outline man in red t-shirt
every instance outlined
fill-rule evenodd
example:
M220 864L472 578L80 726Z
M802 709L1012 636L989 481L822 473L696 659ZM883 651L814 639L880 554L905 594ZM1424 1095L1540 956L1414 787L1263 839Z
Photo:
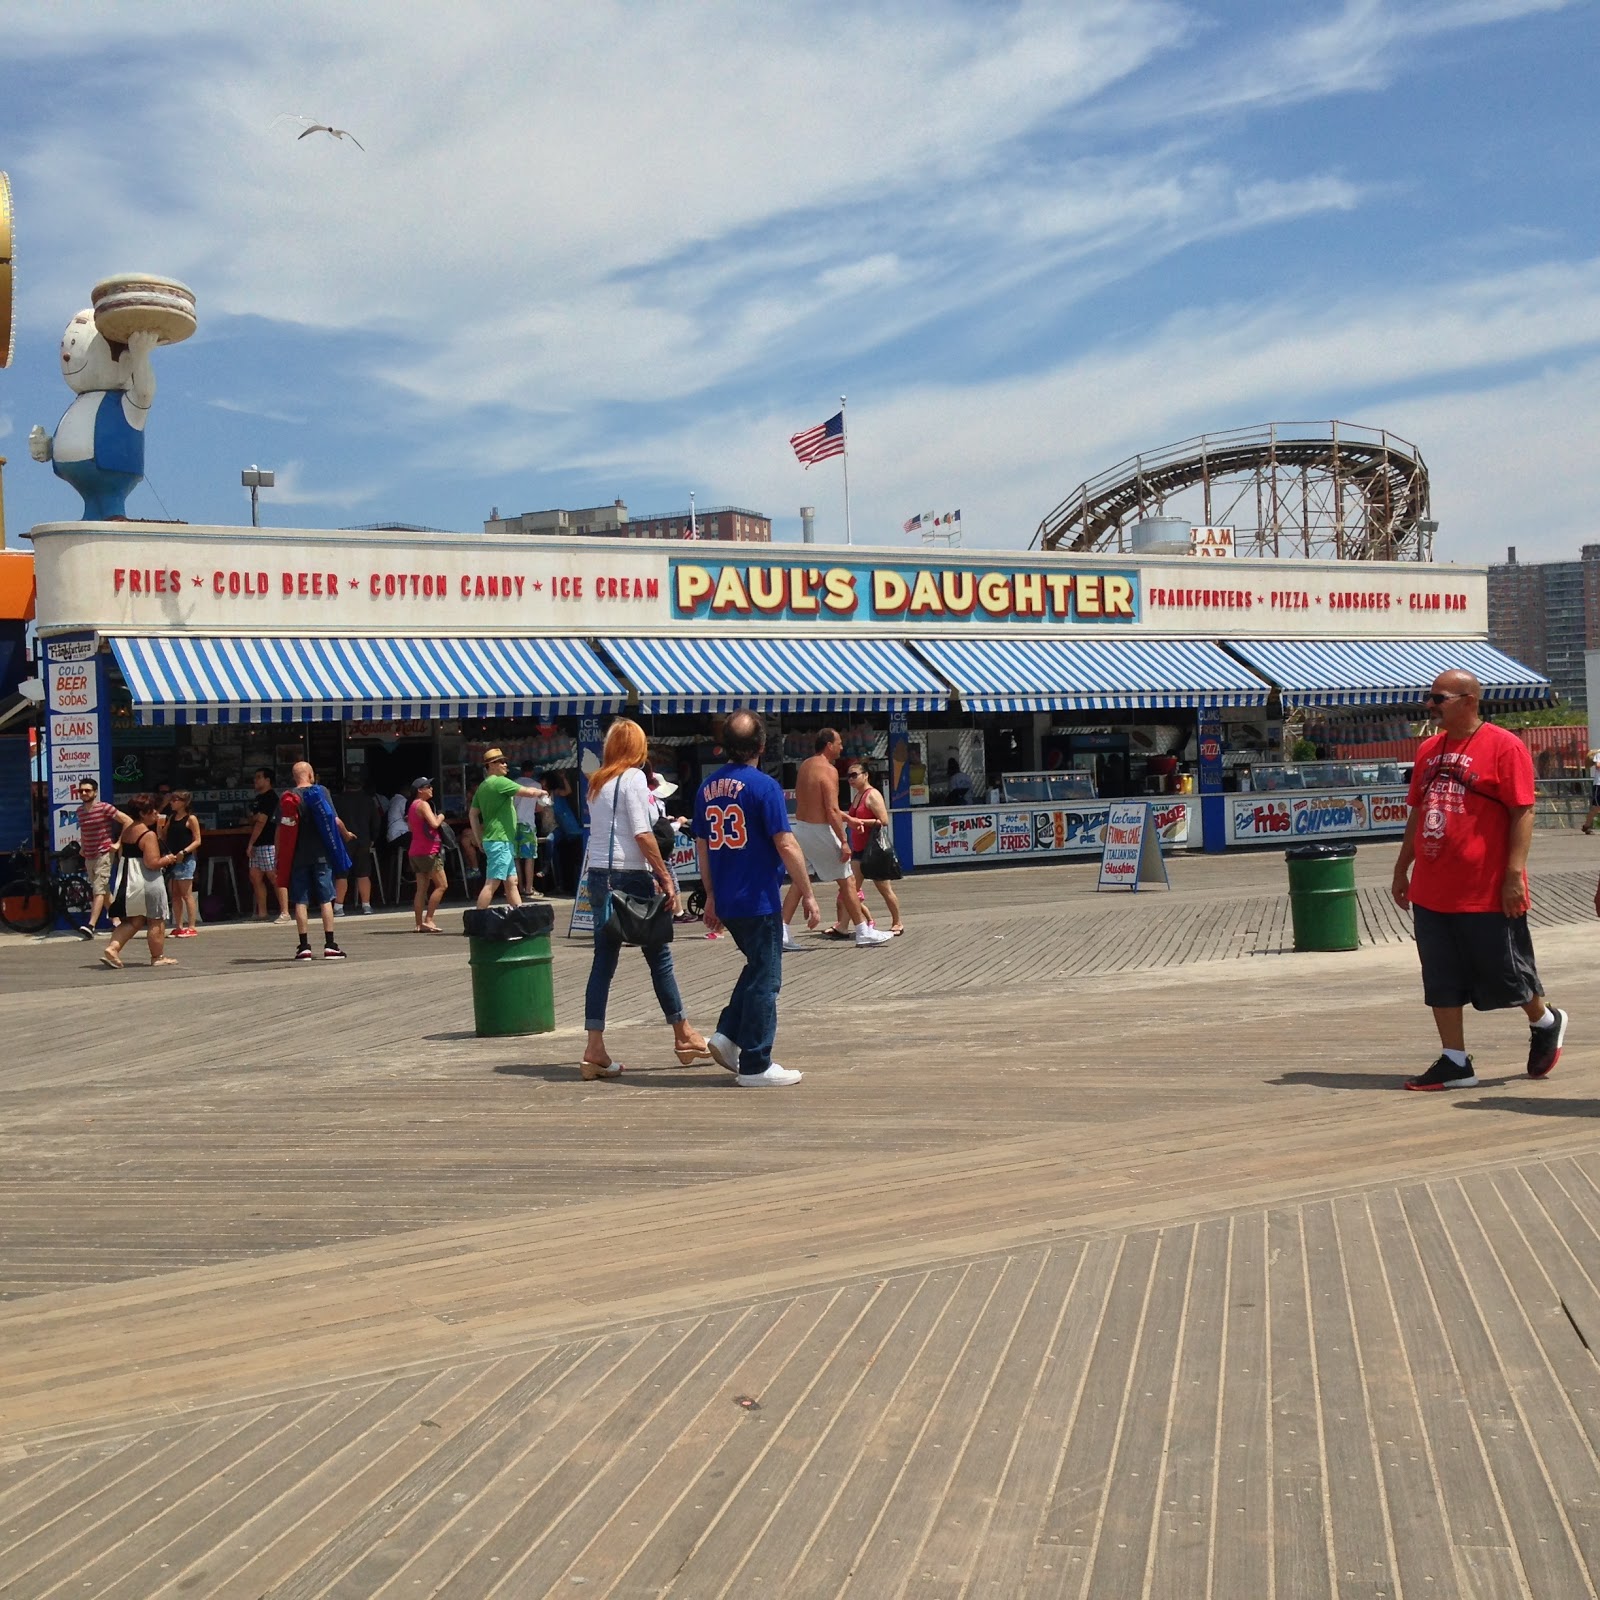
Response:
M1394 871L1392 894L1398 905L1412 907L1426 1003L1432 1008L1443 1051L1426 1073L1406 1080L1407 1090L1474 1088L1478 1082L1464 1040L1464 1008L1469 1001L1477 1011L1521 1007L1532 1026L1526 1072L1533 1078L1547 1078L1561 1054L1568 1016L1545 1002L1526 921L1529 899L1525 867L1533 830L1535 789L1533 765L1526 746L1510 733L1482 720L1480 682L1465 670L1440 673L1427 697L1443 730L1419 749L1408 796L1411 812Z
M121 830L121 815L115 807L99 798L98 781L86 777L78 785L80 805L78 815L81 851L92 894L92 904L88 917L79 927L80 937L93 940L101 913L111 902L111 875L117 839Z

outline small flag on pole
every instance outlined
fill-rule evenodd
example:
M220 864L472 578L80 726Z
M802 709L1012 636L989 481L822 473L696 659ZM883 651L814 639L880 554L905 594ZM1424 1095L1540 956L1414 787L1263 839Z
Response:
M806 467L816 462L845 453L844 415L842 410L826 422L792 436L790 442L799 461Z
M922 518L921 514L917 514L903 524L903 531L909 533L918 530L922 523Z

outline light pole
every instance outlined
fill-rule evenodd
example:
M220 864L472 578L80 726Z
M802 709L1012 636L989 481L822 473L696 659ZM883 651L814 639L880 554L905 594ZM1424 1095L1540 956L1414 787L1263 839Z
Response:
M258 500L258 493L261 488L275 488L275 471L262 469L254 465L241 471L241 485L250 489L252 521L252 527L259 527Z

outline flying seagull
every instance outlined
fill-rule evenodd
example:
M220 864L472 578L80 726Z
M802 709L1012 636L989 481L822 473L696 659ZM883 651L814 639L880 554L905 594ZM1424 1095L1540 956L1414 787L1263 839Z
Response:
M309 125L297 138L302 139L316 132L324 132L339 140L348 139L360 149L364 151L364 147L354 135L345 130L322 124Z
M339 140L349 139L359 149L364 150L364 145L349 131L326 124L314 123L308 118L300 115L284 113L274 120L297 120L307 125L297 137L299 141L314 133L323 132Z

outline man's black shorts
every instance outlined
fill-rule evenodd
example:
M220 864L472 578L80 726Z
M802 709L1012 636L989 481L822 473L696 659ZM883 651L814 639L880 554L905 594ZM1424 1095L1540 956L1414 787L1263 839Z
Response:
M1519 1006L1543 994L1526 917L1510 918L1498 912L1441 913L1414 905L1414 929L1422 969L1425 1003L1432 1007L1453 1008L1468 1005L1482 1012Z

